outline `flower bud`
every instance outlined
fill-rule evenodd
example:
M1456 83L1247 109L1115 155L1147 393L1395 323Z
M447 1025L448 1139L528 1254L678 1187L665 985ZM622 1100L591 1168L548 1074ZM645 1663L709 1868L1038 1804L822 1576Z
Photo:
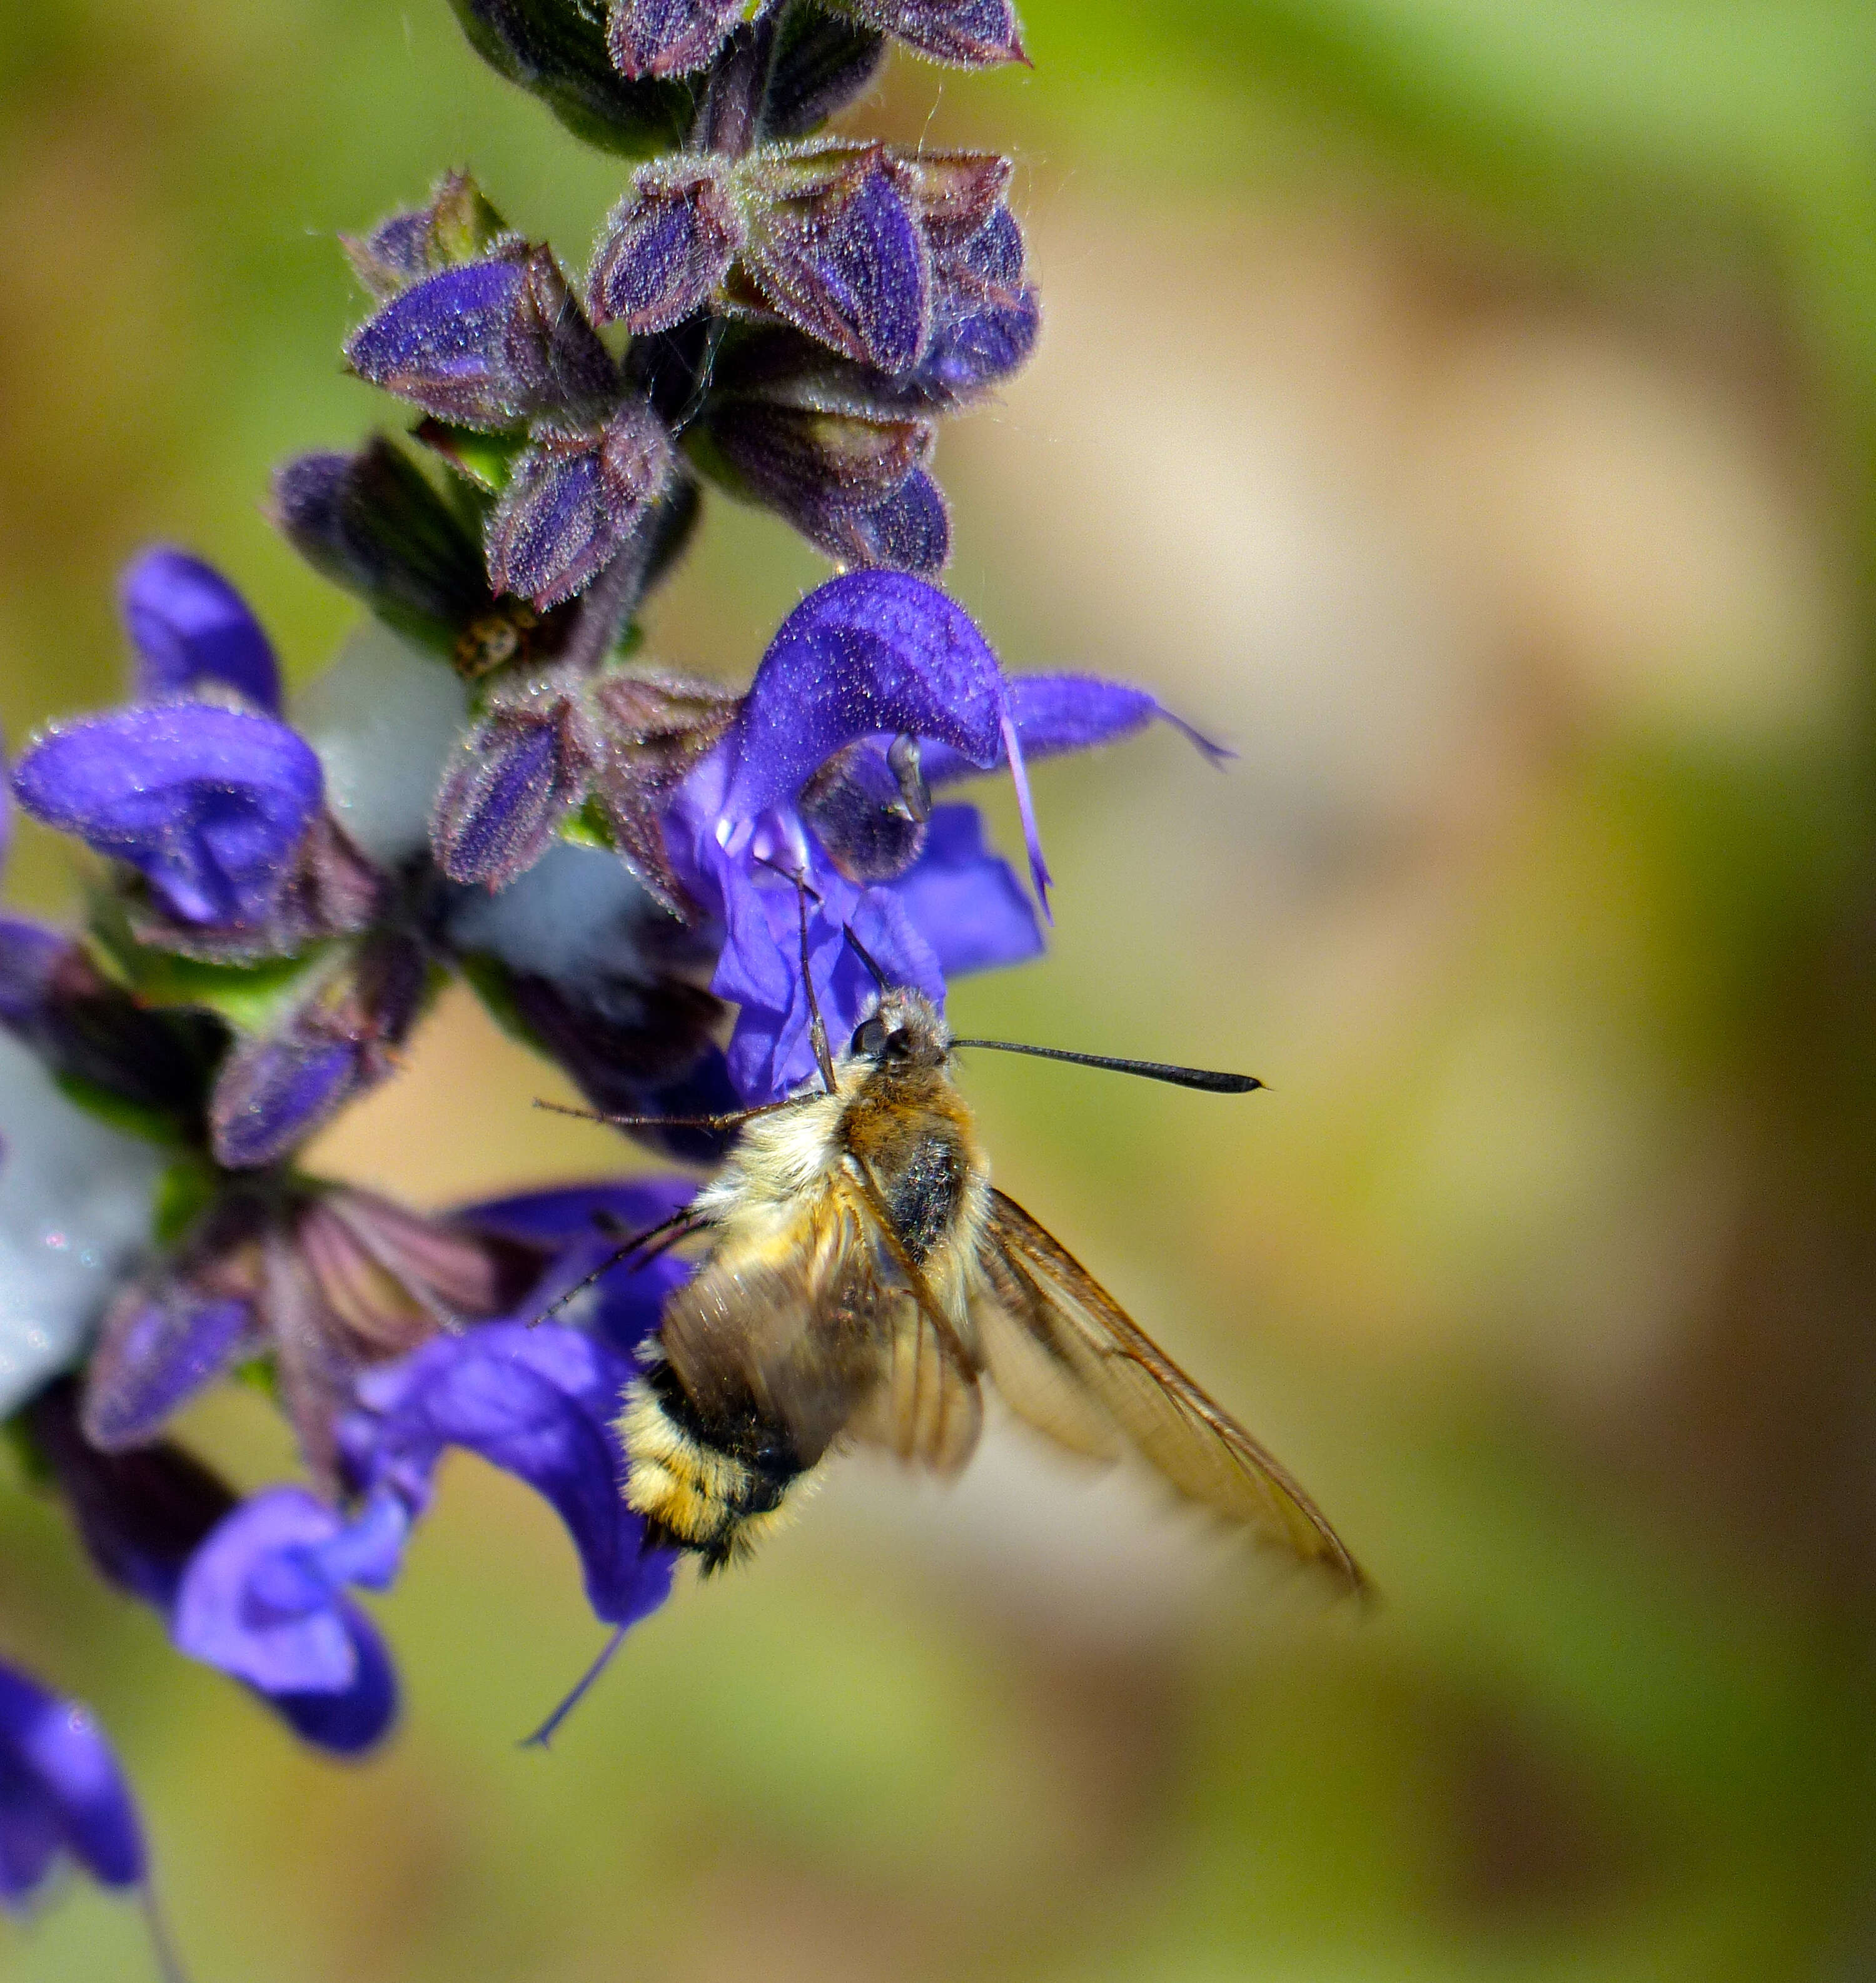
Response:
M487 523L487 558L490 582L498 592L523 595L543 610L580 591L643 523L671 479L677 460L664 426L645 401L627 400L600 426L574 430L547 424L537 428L532 443L517 459L508 483Z
M670 327L700 307L722 280L741 241L741 224L712 162L681 158L648 165L635 175L633 189L608 217L588 279L588 306L594 323L623 323L635 336Z
M871 25L893 35L933 60L958 66L978 67L1025 59L1016 15L1008 0L843 0L853 12Z
M915 366L929 336L932 274L925 232L882 146L831 143L787 152L770 151L751 157L748 176L752 212L742 265L764 304L809 336L855 361L895 376Z
M841 15L808 5L788 9L779 28L762 112L761 135L768 141L781 142L806 136L865 89L875 77L885 52L881 34Z
M363 239L342 234L339 240L361 283L375 299L386 302L423 278L444 269L483 259L513 237L500 216L466 173L453 170L439 182L426 207L392 215Z
M577 413L605 400L617 387L616 370L570 293L550 252L543 247L527 251L520 245L493 258L446 269L399 293L350 338L345 355L359 375L444 420L473 428L494 430L517 426L540 413Z
M314 568L365 601L386 624L433 649L450 654L468 625L489 611L493 603L480 550L456 514L414 463L391 442L380 436L357 454L319 453L300 456L276 470L273 484L273 520L291 543Z
M674 915L688 921L695 911L671 865L660 818L664 804L696 764L719 742L734 717L739 698L708 684L666 674L634 670L600 676L588 693L599 748L591 787L617 851L649 892Z
M948 560L951 538L948 508L941 488L928 471L918 468L883 503L867 507L833 509L808 533L836 560L850 566L891 567L926 576L941 570Z
M694 106L691 92L683 83L647 77L632 81L619 72L609 49L603 8L592 0L451 0L460 23L476 52L507 79L540 97L555 115L583 139L609 150L639 158L670 145L674 135L687 128Z
M279 672L270 642L245 600L222 575L200 561L176 550L159 547L137 558L125 573L120 595L125 625L139 657L139 689L145 698L229 691L267 714L279 714Z
M420 1013L429 982L428 962L420 945L406 935L384 931L315 968L306 986L264 1034L242 1041L217 1076L209 1109L212 1146L216 1162L230 1169L262 1166L283 1159L347 1103L393 1070L396 1055Z
M622 75L630 79L683 75L707 67L745 9L744 0L609 0L607 12L607 44L613 63Z
M453 880L500 888L526 871L549 844L561 818L582 796L595 757L576 684L553 673L497 700L464 737L436 798L431 823L432 846L442 871Z

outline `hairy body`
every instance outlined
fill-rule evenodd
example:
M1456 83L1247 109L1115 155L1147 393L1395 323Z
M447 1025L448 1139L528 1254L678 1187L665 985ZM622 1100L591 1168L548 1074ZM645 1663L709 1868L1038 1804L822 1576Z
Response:
M941 1018L918 992L890 991L831 1069L831 1089L809 1087L745 1124L724 1168L693 1202L691 1220L711 1237L711 1251L661 1317L655 1359L630 1389L622 1426L630 1463L626 1496L661 1537L697 1552L711 1568L742 1553L774 1519L791 1486L843 1439L877 1443L944 1473L962 1466L976 1444L987 1379L1018 1414L1067 1446L1107 1457L1134 1449L1186 1494L1358 1588L1362 1573L1306 1494L1244 1431L1152 1346L1091 1277L1028 1215L990 1186L988 1164L951 1071L952 1045Z

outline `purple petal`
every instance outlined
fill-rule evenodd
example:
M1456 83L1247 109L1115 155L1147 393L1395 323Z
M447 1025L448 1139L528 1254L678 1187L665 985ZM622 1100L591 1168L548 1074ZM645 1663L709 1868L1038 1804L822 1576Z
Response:
M912 370L925 349L931 329L932 277L925 235L882 155L875 156L834 194L781 208L751 246L746 259L769 305L805 333L844 356L895 376Z
M386 1735L396 1720L400 1698L395 1670L382 1637L371 1620L352 1601L342 1597L335 1601L335 1613L351 1640L356 1668L349 1686L338 1691L284 1692L266 1694L268 1703L305 1741L339 1756L354 1756L370 1749Z
M1033 287L1024 287L1009 296L995 296L949 303L935 313L934 331L926 353L913 376L916 383L953 403L965 403L1021 368L1032 354L1040 327L1039 299Z
M727 935L711 988L741 1008L727 1057L737 1090L754 1102L779 1098L816 1074L809 1005L799 965L799 912L794 891L777 877L762 880L732 871L724 879ZM891 888L857 889L839 878L817 871L814 883L822 901L811 905L808 921L809 962L818 1001L834 1048L838 1052L877 997L877 987L844 938L849 926L891 982L918 988L941 1006L945 987L937 956Z
M359 1472L420 1502L443 1449L460 1445L526 1481L553 1505L567 1527L580 1557L588 1598L598 1617L617 1625L630 1623L656 1606L667 1590L669 1565L647 1560L642 1523L623 1501L624 1462L613 1428L633 1363L584 1332L553 1325L493 1324L434 1340L398 1363L366 1373L357 1386L362 1409L345 1428L346 1447Z
M253 1313L248 1302L232 1297L199 1295L180 1280L169 1282L152 1294L133 1289L120 1298L105 1322L102 1342L87 1369L83 1426L92 1442L108 1451L135 1445L151 1437L178 1409L222 1373L253 1325Z
M206 682L233 689L258 708L274 715L280 711L280 687L277 663L269 640L239 594L211 567L178 550L160 547L143 554L127 569L122 582L122 603L126 627L140 657L139 693L149 698L196 693Z
M578 1185L484 1202L464 1209L455 1216L478 1231L556 1249L555 1265L529 1296L516 1319L530 1323L617 1253L620 1242L660 1225L695 1195L695 1182L682 1177L659 1177L604 1184ZM668 1252L650 1261L638 1256L614 1266L594 1283L590 1327L618 1353L630 1356L656 1327L666 1298L692 1271L690 1262Z
M873 572L838 577L810 595L784 620L758 668L731 741L734 766L722 814L732 822L752 819L772 805L791 801L814 770L844 746L861 737L908 733L945 744L973 764L988 770L1002 757L1003 681L995 655L965 610L932 587L905 573Z
M614 65L628 79L682 75L707 67L744 12L744 0L611 0L607 9L607 45Z
M589 309L595 324L620 322L635 336L670 328L702 306L724 278L741 239L741 224L712 162L687 160L647 166L636 174L634 189L609 216L588 279Z
M945 977L1019 963L1042 952L1044 941L1032 906L1009 864L985 846L981 818L973 806L945 806L934 811L922 858L890 888L912 925L938 958Z
M101 1884L123 1888L142 1884L146 1856L141 1828L126 1779L89 1712L72 1701L59 1699L10 1666L0 1665L0 1900L15 1904L29 1898L61 1850L69 1851Z
M172 1621L172 1637L181 1650L271 1694L340 1693L354 1684L359 1667L353 1632L336 1607L339 1584L321 1562L321 1552L343 1535L343 1517L302 1488L282 1486L257 1494L221 1522L195 1556L182 1580Z
M1142 689L1096 677L1064 674L1018 675L1005 677L1009 706L1025 757L1043 757L1103 744L1138 733L1157 719L1175 727L1215 764L1236 754L1206 737ZM933 744L923 754L927 781L933 785L978 774L982 767L942 744Z
M248 925L263 921L289 876L293 853L319 804L323 788L319 758L293 731L268 717L202 703L127 708L54 728L27 751L14 773L14 790L23 805L40 819L139 869L171 913L186 921L206 925Z

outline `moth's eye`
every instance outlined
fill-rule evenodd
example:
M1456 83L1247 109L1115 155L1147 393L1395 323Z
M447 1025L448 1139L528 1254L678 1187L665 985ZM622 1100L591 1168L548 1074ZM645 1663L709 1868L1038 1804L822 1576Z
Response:
M854 1032L850 1045L850 1052L856 1055L876 1058L888 1045L888 1038L883 1022L875 1015L864 1022Z

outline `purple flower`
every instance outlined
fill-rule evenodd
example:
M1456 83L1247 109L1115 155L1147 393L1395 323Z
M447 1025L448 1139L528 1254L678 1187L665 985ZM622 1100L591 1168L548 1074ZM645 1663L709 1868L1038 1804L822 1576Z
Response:
M559 1513L580 1557L588 1598L598 1618L623 1628L647 1615L668 1596L675 1557L645 1545L643 1522L623 1501L625 1462L615 1425L638 1346L654 1327L665 1296L689 1270L685 1262L667 1260L617 1266L597 1283L585 1328L537 1319L560 1294L574 1290L616 1250L617 1242L594 1222L597 1212L634 1232L656 1224L689 1199L692 1187L677 1179L573 1188L492 1202L460 1215L480 1229L558 1249L553 1270L527 1297L527 1319L489 1324L436 1339L400 1362L366 1373L356 1382L357 1406L340 1432L349 1471L370 1501L390 1493L415 1517L429 1504L436 1464L447 1447L463 1447L527 1482Z
M349 1678L336 1688L303 1688L303 1674L285 1662L269 1667L256 1650L266 1630L287 1634L312 1615L305 1604L258 1622L229 1598L229 1583L254 1586L263 1599L293 1571L260 1566L265 1554L306 1550L305 1520L282 1523L263 1507L269 1496L242 1507L224 1482L179 1447L164 1440L122 1453L105 1453L89 1443L79 1423L76 1386L68 1379L50 1386L30 1406L26 1423L95 1565L108 1580L155 1608L182 1650L244 1680L307 1740L349 1754L367 1744L388 1724L393 1691L388 1660L369 1625L331 1589L317 1603L326 1622L308 1630L338 1632L348 1640ZM314 1559L328 1576L366 1581L356 1568L365 1556L357 1540L319 1542ZM189 1636L186 1644L181 1630L186 1587ZM367 1543L373 1532L353 1523Z
M142 1830L128 1784L112 1752L86 1709L55 1696L12 1667L0 1664L0 1902L16 1910L32 1898L62 1855L68 1855L103 1885L119 1888L139 1886L145 1878L146 1859Z
M142 872L163 909L184 923L252 929L266 922L288 883L296 848L319 808L323 784L318 759L301 737L271 717L206 703L183 702L127 708L55 727L25 753L14 774L14 791L28 812Z
M225 578L207 565L175 549L159 548L144 553L125 570L122 587L123 617L139 657L139 693L147 700L197 694L210 684L234 691L258 710L277 716L280 707L279 672L271 644L246 602Z
M180 1650L247 1683L268 1699L306 1738L343 1754L361 1752L383 1736L395 1717L397 1697L393 1669L376 1627L344 1592L349 1583L383 1588L394 1575L408 1521L395 1496L377 1496L349 1520L297 1486L279 1486L259 1493L224 1517L196 1552L181 1580L175 1600L171 1633Z

